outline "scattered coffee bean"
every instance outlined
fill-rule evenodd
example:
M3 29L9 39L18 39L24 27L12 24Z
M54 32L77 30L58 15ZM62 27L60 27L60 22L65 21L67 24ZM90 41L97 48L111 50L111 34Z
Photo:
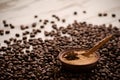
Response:
M32 33L31 32L30 37L35 37L35 35L36 34Z
M58 16L54 15L51 16L54 18L58 20L56 21L60 21L60 18Z
M27 40L27 36L26 38L25 36L21 39L26 40Z
M34 18L38 18L37 14L36 16L35 14Z
M0 35L4 35L4 30L0 30Z
M74 15L77 15L77 12L75 10Z
M7 23L6 20L3 20L3 24L6 24Z
M101 17L102 15L102 13L99 13L98 16Z
M16 33L15 35L16 37L20 37L20 34Z
M65 22L67 21L64 19L62 19L63 24Z
M11 24L10 23L10 28L12 29L16 28Z
M107 16L107 13L103 13L103 16Z
M87 11L83 11L84 15L86 12Z
M120 22L120 18L118 21Z
M52 21L50 22L53 24L56 22Z
M40 28L44 28L43 24L42 26L41 24Z
M33 22L32 27L36 27L36 25L38 24L34 23Z
M112 14L112 17L115 18L117 16L114 14Z
M41 33L41 30L39 29L36 30L38 31L36 32Z
M4 27L8 27L9 25L8 24L4 24Z
M21 30L25 30L25 26L23 25L21 25L20 28Z
M39 21L40 22L42 22L41 18Z
M5 34L9 34L11 32L9 31L5 31Z

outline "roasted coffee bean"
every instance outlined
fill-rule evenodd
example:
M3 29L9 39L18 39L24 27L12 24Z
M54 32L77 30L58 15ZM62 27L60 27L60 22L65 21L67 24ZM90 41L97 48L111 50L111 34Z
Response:
M0 30L0 35L4 35L4 30Z
M20 28L21 30L25 30L25 26L23 25L21 25Z
M11 23L10 26L10 28L13 29L15 28L15 25L14 27Z
M30 26L25 26L25 29L28 29L29 27Z
M87 11L83 11L84 15L86 12Z
M41 24L40 28L44 28L43 24L42 26Z
M52 25L52 28L56 30L58 29L56 24Z
M117 20L120 22L120 19Z
M53 24L56 22L52 21L50 22Z
M117 16L114 14L112 14L112 17L115 18Z
M63 24L65 22L67 21L64 19L62 19Z
M103 16L107 16L107 13L104 13Z
M26 37L21 38L24 40L25 40L28 38Z
M7 23L6 20L1 21L4 23L2 24L6 24Z
M16 37L20 37L20 34L16 33L15 35Z
M40 22L42 22L41 18L39 21Z
M8 24L4 24L4 27L8 27L9 25Z
M36 32L41 33L41 30L39 29L36 30L38 31Z
M38 24L34 23L33 22L32 27L36 27L36 25Z
M54 18L58 20L56 21L60 21L60 18L58 16L54 15L51 16Z
M74 15L77 15L77 12L75 10Z
M35 14L34 18L38 18L37 14L36 16Z
M11 32L9 31L5 31L5 34L9 34Z
M35 37L35 35L36 34L32 33L31 32L30 37Z
M44 30L44 35L47 36L49 36L49 32L45 31Z
M99 18L100 17L104 15L101 13L98 14Z

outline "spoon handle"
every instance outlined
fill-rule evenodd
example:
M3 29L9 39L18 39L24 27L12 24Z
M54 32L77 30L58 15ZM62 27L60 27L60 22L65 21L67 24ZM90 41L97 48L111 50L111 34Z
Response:
M103 39L97 43L96 42L95 46L88 50L84 55L89 56L90 54L94 52L103 45L110 40L110 39L113 35L112 34L108 36Z

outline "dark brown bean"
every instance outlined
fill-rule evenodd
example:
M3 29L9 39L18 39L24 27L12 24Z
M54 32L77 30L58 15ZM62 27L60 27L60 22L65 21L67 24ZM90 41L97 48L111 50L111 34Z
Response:
M42 22L41 18L39 21L40 22Z
M107 16L107 13L104 13L103 16Z
M115 18L116 16L116 14L112 14L112 17Z
M118 21L120 22L120 18Z
M87 11L83 11L84 15L86 12Z
M30 37L35 37L35 35L36 34L32 33L31 32Z
M67 21L64 19L62 19L63 24L65 22Z
M36 25L38 24L34 23L33 22L32 27L36 27Z
M37 14L36 16L35 14L34 18L38 18Z
M40 28L44 28L43 24L42 26L41 24Z
M74 15L77 15L77 12L75 10Z
M15 35L16 37L20 37L20 34L16 33Z
M99 17L103 16L102 13L99 13L98 15Z
M3 20L3 24L6 24L7 23L6 20Z
M5 31L5 34L9 34L11 32L9 31Z
M4 24L4 27L8 27L9 25L8 24Z
M50 22L53 24L56 22L52 21Z
M11 23L10 26L10 28L13 29L15 28L15 25L14 27Z

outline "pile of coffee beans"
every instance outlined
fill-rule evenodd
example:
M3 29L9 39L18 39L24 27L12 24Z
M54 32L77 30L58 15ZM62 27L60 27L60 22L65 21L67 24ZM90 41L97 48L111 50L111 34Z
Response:
M119 80L120 78L120 29L116 27L111 25L107 26L105 24L101 25L98 25L88 24L85 22L79 22L75 21L72 23L65 27L59 27L56 25L50 26L54 29L51 31L45 31L44 33L46 37L52 37L51 39L47 39L43 40L42 38L35 38L36 33L40 33L42 31L39 29L34 29L31 33L27 31L22 35L25 36L21 39L16 39L21 35L17 34L16 33L16 38L10 38L9 40L5 40L4 42L8 46L0 46L0 80L8 80L12 79L25 80L31 79L32 80ZM94 44L110 34L114 34L114 35L108 43L107 43L101 48L98 51L100 55L101 56L96 68L87 72L78 73L74 73L67 71L63 69L61 63L58 58L58 54L62 51L68 49L73 48L90 49ZM22 30L26 29L26 27L22 25L20 28ZM59 19L56 15L51 16L54 17L59 21ZM4 31L2 29L0 32L1 36L2 35ZM31 27L36 27L36 23L35 23L31 25L33 26ZM30 37L30 38L25 37L26 34L31 36ZM45 19L45 24L51 21L46 20ZM77 15L77 12L74 12L75 15ZM40 28L44 28L43 26ZM37 16L34 17L37 18ZM65 20L62 21L65 22ZM5 20L4 23L6 23ZM5 32L8 33L10 32Z

